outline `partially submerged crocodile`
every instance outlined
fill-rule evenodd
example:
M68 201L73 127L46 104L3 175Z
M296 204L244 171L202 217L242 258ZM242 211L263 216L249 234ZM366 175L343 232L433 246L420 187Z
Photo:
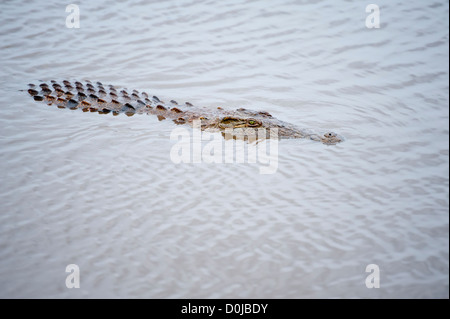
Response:
M150 96L145 92L140 92L136 90L119 89L112 85L104 85L100 82L93 83L89 81L80 82L76 81L72 83L65 80L60 83L53 80L48 84L43 82L37 85L29 84L28 93L37 101L41 101L49 105L55 105L59 108L80 109L84 112L97 112L101 114L111 113L115 115L123 113L129 116L136 114L155 114L159 120L170 119L177 124L188 124L199 123L195 120L200 120L200 129L205 130L219 131L223 133L236 132L247 134L251 132L261 132L260 128L266 129L267 137L270 137L270 130L276 128L279 138L308 138L328 145L332 145L344 141L342 137L332 132L328 132L322 135L312 133L298 128L291 124L281 121L264 111L254 111L242 108L234 110L226 110L220 107L214 110L196 107L189 103L179 104L173 100L167 103L161 100L156 96Z

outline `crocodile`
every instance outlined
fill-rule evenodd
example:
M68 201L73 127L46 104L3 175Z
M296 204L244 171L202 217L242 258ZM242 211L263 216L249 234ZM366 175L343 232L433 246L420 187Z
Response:
M333 145L343 141L343 137L333 132L327 132L323 134L316 134L309 131L300 129L292 124L277 119L265 111L255 111L244 108L239 108L235 110L229 110L219 107L212 109L194 106L190 101L180 104L174 100L165 103L156 96L152 96L147 93L136 90L130 90L112 85L104 85L100 82L92 82L88 80L71 82L66 80L60 81L51 80L47 83L43 82L39 84L28 84L28 92L35 101L40 101L48 105L54 105L60 108L75 110L80 109L84 112L96 112L100 114L111 114L116 116L122 113L128 116L132 116L136 114L153 114L160 120L169 119L179 125L187 124L195 127L200 122L199 129L207 131L220 131L225 138L229 132L240 132L232 135L233 139L242 134L246 136L252 133L264 132L268 138L272 129L276 128L278 138L307 138L328 145ZM266 130L258 130L262 128Z

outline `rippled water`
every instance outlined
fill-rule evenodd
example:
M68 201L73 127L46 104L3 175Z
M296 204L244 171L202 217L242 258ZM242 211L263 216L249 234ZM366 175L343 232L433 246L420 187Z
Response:
M365 28L366 11L364 2L311 1L120 1L114 2L80 1L80 29L65 28L66 4L54 1L2 1L0 5L0 105L0 298L130 297L135 298L449 298L449 128L448 1L379 1L381 26L378 30ZM170 159L172 123L144 115L129 118L61 110L36 103L23 91L29 82L86 79L147 91L163 99L185 101L207 107L244 107L267 111L280 119L317 132L332 130L346 137L346 141L333 147L306 140L282 140L279 144L278 168L275 174L259 175L259 164L174 164ZM77 264L80 269L81 289L66 289L66 265ZM377 264L380 269L380 289L367 289L365 284L367 264Z

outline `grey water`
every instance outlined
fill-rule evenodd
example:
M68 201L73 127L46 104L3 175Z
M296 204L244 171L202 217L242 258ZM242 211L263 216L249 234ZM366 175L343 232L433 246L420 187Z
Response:
M282 0L278 1L77 1L80 11L80 28L66 28L68 1L1 1L0 7L0 298L449 298L449 44L448 1L376 1L380 9L380 28L366 28L366 3L359 1ZM345 137L345 142L330 146L304 139L280 140L277 171L273 174L260 174L258 163L174 163L169 154L175 142L169 138L175 124L145 115L126 117L62 110L33 101L24 90L29 83L54 80L88 80L146 91L165 100L187 101L203 107L246 108L267 111L282 120L315 132L334 131ZM77 264L80 271L80 289L66 288L66 265ZM368 289L365 282L369 263L379 265L380 288Z

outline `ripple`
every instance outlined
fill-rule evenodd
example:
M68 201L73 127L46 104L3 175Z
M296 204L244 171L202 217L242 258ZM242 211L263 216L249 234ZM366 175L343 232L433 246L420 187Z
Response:
M7 1L1 4L0 19L8 26L0 31L0 78L2 114L0 118L0 234L0 297L12 298L437 298L448 298L448 15L448 3L441 1L426 5L417 0L404 5L398 1L382 4L382 27L376 30L364 28L364 7L356 3L343 10L330 1L280 2L268 9L262 2L239 0L227 3L185 0L175 3L118 1L110 4L81 2L81 29L65 28L65 6L54 1L38 4ZM165 100L189 101L203 107L244 107L268 111L276 117L315 132L334 130L347 138L343 144L327 146L307 140L280 140L276 174L259 175L260 163L198 164L174 164L170 159L172 123L147 116L119 117L73 112L37 105L22 92L28 82L59 79L87 79L150 92ZM82 288L76 291L64 287L66 264L77 263L81 268ZM366 264L377 263L382 271L381 289L367 289L364 284Z

